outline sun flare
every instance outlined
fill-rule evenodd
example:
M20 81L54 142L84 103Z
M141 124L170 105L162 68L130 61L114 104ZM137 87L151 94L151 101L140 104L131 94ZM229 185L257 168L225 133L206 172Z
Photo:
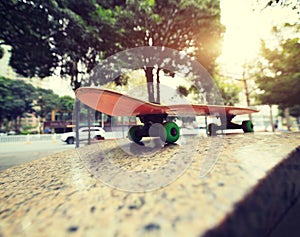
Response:
M218 60L222 70L223 71L235 74L241 73L241 68L245 64L253 63L259 56L260 43L262 39L266 40L269 42L276 40L271 32L272 26L281 24L287 21L291 22L295 20L295 14L288 9L279 7L262 10L263 6L258 6L256 0L245 0L241 1L233 0L221 0L221 18L222 24L227 28L223 39L222 52Z

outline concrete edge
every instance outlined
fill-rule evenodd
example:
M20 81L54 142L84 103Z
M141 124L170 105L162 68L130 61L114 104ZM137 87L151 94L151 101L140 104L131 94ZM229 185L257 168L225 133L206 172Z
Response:
M237 236L249 237L270 236L275 228L279 225L282 220L287 213L300 198L300 146L295 149L280 163L275 166L271 171L267 173L265 178L261 180L243 200L235 204L234 211L225 217L219 225L207 231L203 236L206 237L222 237L228 236L232 237Z

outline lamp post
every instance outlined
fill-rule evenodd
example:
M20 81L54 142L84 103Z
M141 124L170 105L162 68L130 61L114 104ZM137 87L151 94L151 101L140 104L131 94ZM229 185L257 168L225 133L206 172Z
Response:
M39 114L40 120L39 133L42 134L43 132L43 128L42 130L43 124L43 110L44 106L43 102L43 98L44 97L40 96L38 98L38 104L40 108L40 112Z

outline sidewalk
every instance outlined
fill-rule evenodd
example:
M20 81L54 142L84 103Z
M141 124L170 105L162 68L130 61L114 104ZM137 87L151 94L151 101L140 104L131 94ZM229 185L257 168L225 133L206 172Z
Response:
M257 133L228 135L223 138L201 137L190 137L178 145L162 147L152 153L143 148L137 148L127 141L110 140L57 154L25 164L8 169L0 174L0 236L145 236L265 236L273 232L297 198L300 192L300 163L299 156L289 158L289 154L299 146L300 133L286 133L264 134ZM123 191L130 188L143 191L137 192ZM128 176L117 176L123 172ZM154 191L146 191L150 186ZM151 176L158 173L162 176ZM131 179L135 174L137 179ZM163 183L170 178L169 183ZM137 154L128 154L129 151Z

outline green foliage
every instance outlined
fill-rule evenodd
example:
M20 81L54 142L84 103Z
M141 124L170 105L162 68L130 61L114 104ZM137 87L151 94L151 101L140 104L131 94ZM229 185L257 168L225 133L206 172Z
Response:
M148 46L151 44L154 46L163 46L178 50L187 50L193 48L194 50L190 52L190 56L195 56L198 61L212 74L216 58L220 52L219 45L224 28L220 23L220 12L219 1L189 1L185 0L175 1L171 0L163 1L136 1L132 0L127 2L117 19L117 27L123 30L121 45L125 49L140 46Z
M59 98L58 106L56 107L58 107L58 111L63 112L67 112L69 113L73 111L74 101L74 99L72 97L68 96L63 96Z
M35 97L36 107L35 111L37 115L43 118L45 118L47 114L51 112L52 110L56 110L59 108L59 104L60 100L59 96L55 94L54 93L52 90L40 88L37 88L35 92Z
M232 106L239 102L239 93L241 92L241 88L235 83L231 81L229 81L224 78L220 77L216 77L216 79L215 81L218 88L220 94L223 99L225 105Z
M257 78L257 82L258 86L263 92L260 96L261 102L267 104L278 104L284 107L289 107L300 103L299 99L300 91L300 57L299 59L300 51L300 43L299 38L294 38L292 39L287 39L280 42L280 47L272 50L266 47L266 46L263 42L262 47L262 53L264 58L268 61L268 65L262 68L260 73Z
M34 95L34 87L31 85L19 80L10 80L4 77L0 77L0 115L1 123L5 118L9 120L14 120L18 117L21 117L26 112L31 110L32 106L32 102L34 98L33 93Z
M99 61L119 51L139 46L163 46L178 50L187 52L197 60L211 73L213 72L216 58L220 52L219 45L224 28L220 22L220 8L218 0L175 0L158 1L152 0L109 0L105 1L95 0L59 0L43 1L39 0L23 1L8 0L0 2L0 43L12 46L10 64L19 74L28 77L38 76L42 78L53 74L55 68L60 68L62 76L70 76L73 89L80 87L82 83L90 84L90 81L84 82L80 74L89 73ZM146 77L148 82L153 82L153 73L147 73ZM79 64L84 64L83 72L79 70Z
M0 19L1 23L0 28L0 44L12 45L10 64L16 71L16 72L28 77L33 77L35 74L43 78L52 74L55 67L57 66L58 58L53 47L50 47L53 45L51 36L59 26L55 19L47 16L49 12L46 5L42 5L36 1L18 1L9 0L0 2Z
M299 105L292 106L289 111L291 116L298 118L297 117L299 118L300 116L300 105L298 104Z
M21 1L8 0L0 2L0 43L12 46L10 64L14 68L16 72L26 77L40 76L41 78L52 75L55 68L60 67L62 77L67 75L71 77L71 83L75 89L80 86L78 65L79 61L84 63L88 71L92 69L96 64L96 60L100 52L104 50L109 44L110 38L104 39L101 37L108 35L106 30L110 29L110 21L105 18L93 23L91 12L96 11L97 5L94 0L89 0L79 1L69 0L61 1L57 0L45 1L36 0L28 1Z
M138 1L136 0L126 1L126 4L119 7L119 13L116 17L114 26L117 31L115 31L114 45L119 47L119 50L129 49L134 47L151 46L164 46L179 51L183 51L192 56L206 68L211 74L215 66L215 58L219 55L221 35L224 29L220 22L220 12L219 1L202 1L192 0L194 1L182 0L152 1L146 0ZM159 71L164 70L165 63L160 57L165 54L159 51L157 47L151 56L151 59L144 60L145 64L142 68L144 69L147 82L148 94L148 100L159 102ZM187 68L191 65L186 65L187 61L175 55L168 59L170 64L176 65L181 64ZM156 100L154 97L154 88L153 84L155 72L157 76L157 93ZM150 67L146 63L148 61L157 61L156 68ZM202 82L200 87L209 87ZM193 67L188 69L193 72Z
M73 110L74 99L68 96L59 97L58 95L54 94L52 90L48 90L40 88L35 88L30 84L28 84L21 80L12 80L4 77L0 77L0 124L2 124L4 120L11 121L24 116L25 113L34 113L39 116L43 118L54 109L60 112L66 112L71 113Z
M193 49L189 55L193 56L211 72L213 71L215 60L219 52L219 45L223 28L220 23L220 14L219 1L192 1L184 0L176 1L170 0L164 1L144 0L140 1L134 0L103 1L87 0L79 1L71 0L57 1L59 0L45 1L36 0L28 1L21 1L7 0L0 3L1 10L0 19L3 23L0 27L0 36L1 42L12 46L10 65L20 74L29 77L37 76L42 77L51 75L56 67L60 67L62 76L71 76L71 83L74 89L78 88L82 84L78 67L79 62L84 63L87 73L91 71L100 59L122 50L138 46L164 46L178 50L188 50ZM123 84L127 82L126 77L116 78L116 84ZM147 80L153 82L152 73L147 73Z
M65 30L57 35L63 35L56 40L59 51L65 51L65 55L75 59L66 63L62 68L62 74L72 75L72 81L76 81L76 74L78 71L74 65L74 61L83 60L89 72L97 62L97 58L106 57L111 55L119 51L139 46L164 46L178 50L188 50L193 49L190 55L195 57L201 63L211 72L213 71L215 60L219 53L219 45L222 33L224 29L220 23L220 10L218 1L188 1L184 0L180 1L151 1L147 0L139 1L134 0L128 1L110 1L93 3L87 0L85 1L66 1L65 7L81 18L80 21L71 20ZM148 72L146 74L147 82L153 82L153 69L147 68ZM80 53L76 45L84 46L89 49L89 55ZM116 78L116 84L127 83L122 78ZM93 83L98 84L105 83L98 78L99 81ZM64 40L63 34L68 36L68 40ZM71 54L75 52L78 57L77 59ZM86 37L88 42L82 41ZM78 83L74 88L81 86ZM84 28L84 32L80 31Z
M219 91L218 92L222 98L222 100L224 103L224 105L234 106L235 104L239 102L239 93L241 92L241 88L235 83L234 82L225 80L225 78L216 77L216 85ZM197 88L193 85L188 88L185 88L187 87L181 85L177 87L177 91L180 96L186 97L191 94L196 98L199 96L199 92Z

